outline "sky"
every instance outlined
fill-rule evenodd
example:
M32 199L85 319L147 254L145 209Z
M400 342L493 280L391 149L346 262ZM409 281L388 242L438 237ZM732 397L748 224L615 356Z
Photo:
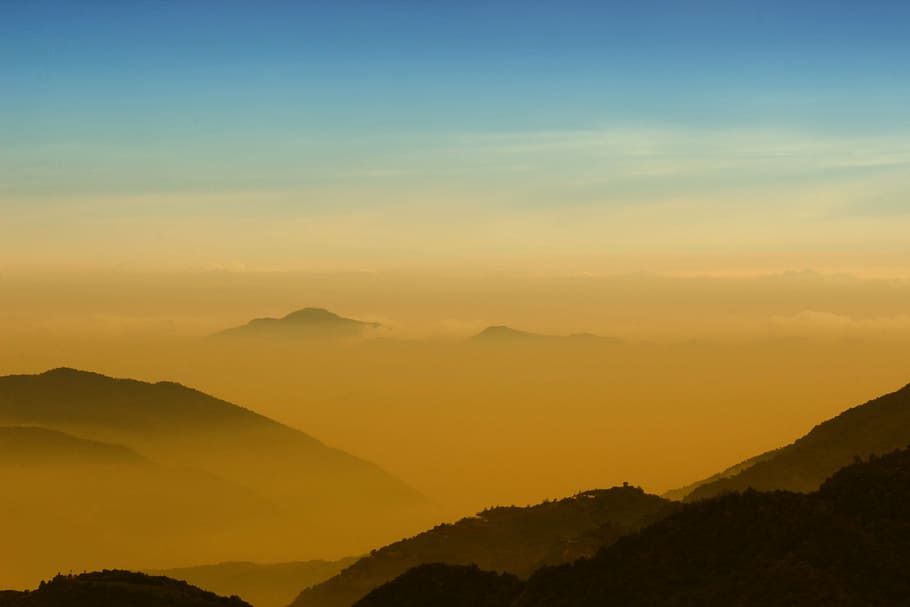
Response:
M805 269L905 276L910 243L910 47L905 30L910 10L904 2L260 2L58 2L5 0L0 32L0 271L85 267L310 269L325 270L389 267L545 267L554 271L748 272Z

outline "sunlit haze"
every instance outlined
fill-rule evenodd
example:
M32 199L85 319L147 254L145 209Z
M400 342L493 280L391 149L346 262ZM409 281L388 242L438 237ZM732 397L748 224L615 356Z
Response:
M30 589L59 572L117 568L163 571L232 561L294 565L249 589L215 577L186 578L220 594L239 594L259 607L280 607L364 555L396 541L493 506L529 506L595 489L641 490L680 500L735 477L735 487L813 492L842 465L910 443L906 422L870 416L890 430L879 444L871 425L835 432L830 454L812 441L812 459L761 461L848 409L910 383L910 4L901 2L517 2L240 2L9 1L0 9L0 454L11 464L0 466L0 514L0 588ZM488 548L454 560L527 577L537 568L596 555L593 530L542 526L562 539L531 564L481 560ZM655 496L642 518L591 522L620 536L675 511ZM300 597L298 607L344 607L405 570L404 565L336 599Z

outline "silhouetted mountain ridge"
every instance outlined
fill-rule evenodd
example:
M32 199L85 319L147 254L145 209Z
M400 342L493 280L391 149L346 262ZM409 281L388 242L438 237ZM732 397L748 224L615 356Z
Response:
M228 607L252 607L237 597L223 597L200 589L183 582L160 576L151 576L134 572L118 570L105 570L78 575L59 575L47 582L42 582L38 589L24 592L9 591L0 593L0 606L5 607Z
M497 573L482 570L475 565L450 565L438 563L432 563L418 566L372 591L365 597L356 603L356 607L379 607L383 606L410 607L497 607L510 604L521 594L524 585L520 579L508 573ZM414 603L414 597L419 597L419 603Z
M485 593L488 607L599 607L603 605L697 607L714 606L765 607L772 605L851 607L889 607L909 604L910 578L905 574L910 566L910 448L851 465L837 472L811 495L781 491L732 493L693 503L636 533L627 535L600 550L594 557L540 570L531 576L516 598ZM468 607L476 593L476 576L460 591L465 572L440 564L429 579L414 570L368 595L358 607L393 607L429 605L444 587L447 605Z
M325 582L303 591L294 603L294 607L348 607L376 587L418 565L437 562L462 565L478 564L483 569L508 572L524 578L543 565L561 563L593 554L602 546L674 511L678 506L632 486L583 492L572 497L528 507L496 507L452 524L439 525L423 533L376 550Z
M126 378L115 378L89 371L61 367L34 375L12 375L0 377L0 420L22 420L26 422L68 424L105 427L139 435L179 431L195 425L233 427L255 425L294 434L297 439L303 439L315 446L322 446L319 442L301 432L291 429L250 410L206 394L198 390L170 381L147 382Z
M661 496L665 498L673 500L682 501L691 493L701 486L732 477L760 462L770 459L781 450L776 449L758 455L743 461L732 466L703 480L692 483L683 487L668 491Z
M702 499L730 491L739 491L747 489L770 490L778 489L807 492L817 489L826 478L858 457L887 453L910 443L910 384L895 392L877 398L852 408L816 426L808 433L790 445L759 455L731 468L732 474L722 473L692 486L685 496L688 501ZM679 496L685 490L677 490L674 495Z

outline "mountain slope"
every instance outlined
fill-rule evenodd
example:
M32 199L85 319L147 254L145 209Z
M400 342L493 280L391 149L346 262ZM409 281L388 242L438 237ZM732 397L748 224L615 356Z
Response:
M518 330L504 325L499 325L495 326L489 326L472 338L474 341L495 341L518 340L530 340L549 339L553 337L551 336Z
M9 516L0 517L0 532L54 536L63 548L55 553L30 549L16 559L0 554L0 583L23 586L52 571L93 569L112 565L145 568L234 559L285 561L346 552L358 555L372 546L412 533L435 520L435 511L414 490L373 464L322 444L312 437L243 408L171 382L148 383L59 368L39 375L0 377L0 424L36 426L92 441L125 446L149 460L139 473L119 468L100 473L89 466L63 476L61 458L41 472L42 483L21 477L12 483L35 485L35 491L18 491L0 503ZM0 479L16 472L0 461ZM47 508L62 501L70 506L58 512Z
M0 586L27 587L52 571L89 569L116 563L141 563L144 559L172 558L175 553L194 555L202 545L214 551L247 540L246 526L255 526L275 511L271 503L245 488L207 473L182 466L168 466L155 463L124 447L79 438L61 432L33 427L0 427L0 535L4 543L0 555Z
M697 481L686 486L668 491L661 496L667 499L678 501L682 501L690 494L701 486L728 479L734 476L758 463L771 459L781 450L775 449L752 457L744 461L729 467L720 472L700 481Z
M330 448L308 435L246 409L172 382L149 383L128 379L116 379L93 373L62 368L39 374L0 377L0 423L36 425L102 441L128 445L157 461L179 463L191 461L193 466L245 484L269 495L307 500L318 497L326 502L326 508L334 508L332 496L362 496L364 491L380 506L420 502L420 497L411 489L376 466L342 451Z
M124 465L146 463L145 459L133 450L126 447L74 437L65 433L34 426L0 426L0 459L4 466L17 466L23 468L32 468L48 465L71 467L83 464L100 464L104 463Z
M733 493L691 504L635 534L628 535L599 551L594 557L540 570L530 577L517 599L486 593L488 607L600 607L604 605L696 607L764 607L771 605L843 607L889 607L909 604L910 578L905 574L910 567L910 448L843 468L811 495L779 491ZM395 591L375 592L357 607L393 607L430 605L444 583L446 605L468 607L475 592L476 582L461 583L464 574L449 566L439 566L430 582L413 570L386 587Z
M542 565L560 563L592 554L600 547L673 511L673 504L633 487L619 487L607 490L585 492L570 498L529 507L503 507L490 509L452 524L441 525L418 535L374 551L326 582L304 590L293 604L297 607L348 607L375 588L418 565L437 562L461 565L477 564L484 569L507 572L525 577Z
M164 577L155 577L127 571L106 570L74 576L59 575L48 582L42 582L38 589L26 592L0 592L0 606L5 607L223 607L252 607L237 597L226 598L194 587L186 583Z
M724 473L696 484L688 491L670 492L677 497L684 493L687 501L702 499L730 491L739 491L749 488L764 490L778 489L805 492L816 490L826 478L858 457L886 453L910 444L910 385L896 392L882 396L866 403L852 408L812 429L808 434L789 445L756 457L732 468L730 474Z
M515 576L507 573L499 574L482 570L475 565L447 565L436 563L417 566L397 578L373 590L365 597L356 603L357 607L403 606L422 605L437 607L497 607L511 603L518 597L523 588L523 583ZM419 604L413 601L414 596L419 597Z
M902 605L910 595L910 577L905 576L910 563L910 450L904 450L839 471L815 493L807 495L784 492L731 494L693 504L642 532L600 552L595 558L569 566L543 570L532 578L517 606L582 607L607 604L636 605L674 604L683 607L700 605Z
M154 575L161 575L187 582L200 588L224 595L237 595L248 601L257 607L283 607L289 604L299 592L300 588L319 583L333 576L357 560L355 556L335 561L314 561L262 564L246 562L228 562L211 565L145 572Z
M380 328L380 323L366 322L343 317L321 308L305 308L291 313L281 318L257 318L242 326L227 329L215 335L222 337L272 338L310 339L337 339L359 337L369 330Z

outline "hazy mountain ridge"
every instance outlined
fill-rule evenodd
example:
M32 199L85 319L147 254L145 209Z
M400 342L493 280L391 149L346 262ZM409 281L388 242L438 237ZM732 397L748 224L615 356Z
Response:
M223 607L252 607L237 597L224 597L195 587L184 582L161 576L151 576L135 572L118 570L105 570L78 575L60 575L46 582L42 582L38 589L20 592L12 591L0 592L0 606L5 607Z
M238 406L172 382L146 383L68 369L57 369L42 374L0 377L0 424L40 426L42 430L25 431L31 438L52 436L69 444L84 445L80 440L121 445L146 460L139 470L107 466L102 472L95 461L62 462L60 456L38 470L33 464L27 475L8 458L0 463L0 475L28 491L16 491L0 503L0 531L22 546L20 555L0 555L0 585L24 587L51 571L65 569L84 570L113 565L143 568L182 563L242 557L264 561L283 561L345 551L361 553L370 546L410 533L435 521L432 508L418 493L374 464L324 445L310 436ZM42 536L61 545L55 555L38 549L29 534ZM29 449L40 451L49 444L33 441ZM23 435L23 430L11 430L7 434ZM8 440L0 450L14 448Z
M486 328L472 337L470 341L480 343L503 342L507 343L520 342L536 342L559 343L586 342L602 344L622 344L622 340L612 337L601 336L590 333L577 333L566 335L560 335L531 332L517 329L504 325L493 325Z
M315 447L323 446L319 441L301 432L295 431L253 411L175 382L161 381L152 383L126 378L115 378L89 371L62 367L31 375L11 375L0 377L0 419L18 420L92 426L141 435L182 430L204 424L210 428L212 424L229 429L253 424L296 433L295 437L309 442Z
M77 438L55 431L38 428L0 428L0 480L5 488L0 504L0 531L4 545L0 553L0 587L28 587L49 572L90 569L116 564L140 564L146 560L196 554L196 543L226 550L230 541L242 541L244 533L234 529L252 526L275 510L274 504L247 488L190 467L158 464L129 449Z
M349 557L335 561L314 560L301 562L271 563L230 562L192 567L145 571L151 575L163 575L174 579L183 580L195 586L223 595L237 595L258 607L284 607L293 600L301 588L324 581L356 561L358 557Z
M760 454L730 467L703 480L695 482L680 488L668 491L661 496L665 498L678 501L683 501L687 496L698 488L704 485L732 477L760 462L765 461L771 458L780 451L780 448Z
M149 462L144 457L128 447L76 437L66 433L35 426L0 426L0 456L6 464L14 464L26 467L32 467L49 463L60 466L71 466L83 463L93 463L140 464Z
M882 607L908 604L910 580L905 574L910 565L910 448L850 465L836 473L811 495L780 491L732 493L690 504L679 511L600 550L594 557L540 570L529 579L517 599L486 593L489 607L593 607L602 605L699 607L729 605L764 607L771 605ZM425 604L444 589L449 605L470 605L471 585L461 594L457 588L465 573L441 564L427 577L414 570L368 595L358 606L389 607Z
M374 588L419 565L436 562L460 565L478 564L483 569L507 572L524 578L543 565L560 563L592 555L602 546L674 511L678 506L633 487L625 487L585 492L572 497L528 507L496 507L452 524L440 525L423 533L376 550L325 582L304 590L294 603L294 607L348 607Z
M899 390L851 408L836 416L815 426L811 431L791 444L755 457L715 476L686 488L668 493L680 497L683 492L687 501L702 499L730 491L738 491L747 489L770 490L778 489L805 492L816 490L826 478L858 457L887 453L910 444L910 384Z
M226 477L256 483L263 464L281 465L287 459L286 467L295 469L295 476L310 473L309 481L325 479L326 473L370 480L376 485L383 485L403 499L419 499L414 491L373 464L337 449L330 448L309 435L274 421L250 410L173 382L150 383L129 379L118 379L91 372L60 368L37 375L0 376L0 423L31 424L99 439L138 447L143 454L158 459L183 461L183 456L191 452L193 465ZM240 460L252 460L252 469L240 475L231 467ZM230 448L230 453L212 457L210 452L219 447Z
M379 323L356 320L341 316L322 308L303 308L279 318L266 317L253 319L244 325L223 330L215 334L216 337L266 338L273 339L283 338L300 339L335 339L359 337L369 330L382 327Z

